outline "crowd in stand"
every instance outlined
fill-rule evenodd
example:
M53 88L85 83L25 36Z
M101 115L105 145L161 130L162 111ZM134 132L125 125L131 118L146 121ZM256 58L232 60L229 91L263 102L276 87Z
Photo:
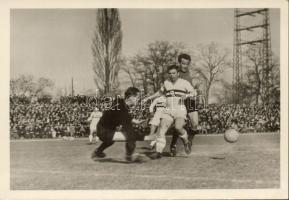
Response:
M32 102L24 97L11 97L10 100L10 121L11 137L16 138L53 138L58 137L69 136L78 137L87 135L89 132L89 125L87 121L88 118L95 106L95 102L88 103L80 101L78 102L76 98L66 98L60 100L55 102L47 101L42 99Z
M202 134L211 133L223 133L227 129L233 126L237 128L239 132L243 133L248 132L274 132L279 131L280 127L280 108L278 104L268 105L270 106L254 105L242 105L231 104L227 105L209 105L207 109L203 109L199 111L200 121L200 125L199 129Z
M89 132L89 123L87 120L90 114L97 104L97 99L90 97L83 96L67 97L63 97L58 101L52 102L51 99L39 99L31 101L32 100L25 97L11 96L10 99L10 132L11 138L54 138L67 136L78 137L88 136ZM230 127L234 126L241 132L272 132L279 131L280 127L280 108L278 104L267 106L256 105L252 106L248 105L239 105L232 104L228 105L210 105L204 108L199 111L199 133L201 134L222 133ZM142 130L148 130L147 128L142 127ZM147 114L146 112L142 112L143 116Z

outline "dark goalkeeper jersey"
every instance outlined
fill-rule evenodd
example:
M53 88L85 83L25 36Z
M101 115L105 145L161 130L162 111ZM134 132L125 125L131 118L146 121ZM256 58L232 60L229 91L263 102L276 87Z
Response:
M181 69L179 72L180 76L179 77L186 80L191 84L192 84L192 78L190 74L189 70L185 72L184 73Z
M106 129L113 130L115 131L117 126L122 125L123 127L123 129L131 128L132 126L132 117L129 113L129 111L125 103L124 99L119 99L121 98L114 100L112 104L109 109L108 109L103 112L103 116L101 117L99 122L98 124L102 127Z

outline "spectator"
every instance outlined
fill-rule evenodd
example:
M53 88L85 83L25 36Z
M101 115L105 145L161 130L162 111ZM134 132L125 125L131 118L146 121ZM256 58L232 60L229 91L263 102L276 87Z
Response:
M83 136L87 136L89 132L89 126L86 121L92 111L99 102L99 99L78 95L74 97L61 97L60 102L51 102L48 98L44 99L39 98L32 101L24 96L10 96L10 120L11 138L31 138L35 137L40 138L51 138L75 135ZM205 134L216 133L222 133L231 126L237 127L240 132L274 132L280 130L280 106L277 104L267 106L257 105L235 105L231 104L225 105L218 105L210 105L205 109L201 109L199 112L199 116L201 128L201 133ZM134 118L141 119L148 119L149 114L148 109L142 110L135 109L133 112ZM146 131L147 129L146 124L135 127L140 131Z
M69 128L69 135L70 137L74 137L75 135L75 128L74 124L70 123Z

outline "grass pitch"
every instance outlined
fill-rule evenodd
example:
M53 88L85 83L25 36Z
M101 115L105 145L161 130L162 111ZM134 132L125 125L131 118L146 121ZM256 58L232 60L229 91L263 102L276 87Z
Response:
M11 169L10 180L10 184L11 190L87 190L110 189L244 189L267 188L280 188L280 135L276 133L256 134L242 134L237 143L231 144L225 142L222 135L195 136L191 156L186 156L183 152L183 146L179 140L178 153L177 157L168 157L168 149L165 150L163 158L159 160L150 160L147 156L144 163L127 163L124 159L124 142L118 142L106 150L107 158L96 161L90 159L91 154L98 144L94 145L87 145L88 139L77 139L73 141L55 140L19 140L11 141L10 146L10 165ZM137 142L137 147L136 152L146 155L150 155L149 145L148 141ZM167 139L169 145L170 138Z

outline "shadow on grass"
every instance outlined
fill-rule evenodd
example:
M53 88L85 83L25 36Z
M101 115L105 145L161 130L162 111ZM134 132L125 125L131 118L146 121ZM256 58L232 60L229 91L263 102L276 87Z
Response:
M136 147L137 149L148 150L152 150L152 148L150 147Z
M134 161L129 161L119 158L99 158L93 159L93 161L103 163L111 163L128 164L138 164L147 162L147 161L152 159L152 155L156 152L151 150L149 151L139 152L140 156L139 159L138 159ZM164 157L173 158L189 158L187 157L189 156L180 154L181 155L176 155L175 157L171 156L170 152L163 152L162 155L163 159Z
M162 157L178 158L187 158L190 156L186 155L179 154L174 157L169 153L171 152L163 152L162 155ZM151 158L151 156L156 152L154 151L145 151L147 152L143 152L141 153L145 155L149 158Z
M125 160L122 160L114 158L101 158L103 159L98 159L94 160L95 162L108 163L106 162L111 163L117 163L125 164L129 164L133 163Z
M137 159L133 161L121 160L123 159L117 158L100 158L98 159L94 159L95 162L106 163L112 163L127 164L140 164L146 162L146 160L144 159Z

